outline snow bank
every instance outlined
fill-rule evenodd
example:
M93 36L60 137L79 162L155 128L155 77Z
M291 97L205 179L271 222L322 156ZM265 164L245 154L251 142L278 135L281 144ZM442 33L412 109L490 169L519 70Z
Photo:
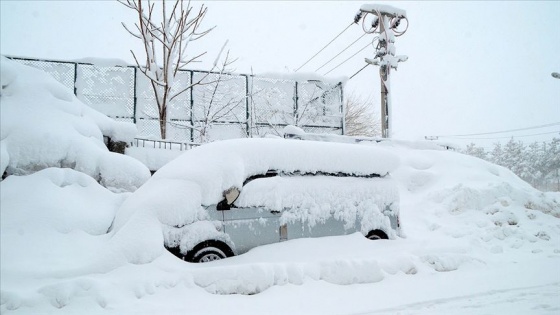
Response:
M92 178L82 173L70 169L48 168L27 176L10 176L0 183L0 193L2 205L0 225L2 233L1 242L2 253L1 257L2 278L18 275L35 276L41 274L64 274L73 270L90 266L99 260L98 256L102 251L104 236L112 223L116 211L127 195L115 194L102 187Z
M115 121L94 110L82 103L50 76L39 70L19 64L1 57L1 131L2 173L15 174L28 174L49 167L71 168L89 175L107 187L119 191L134 191L149 178L149 170L137 161L128 157L109 152L103 142L103 135L109 136L115 141L131 141L136 132L134 125Z
M446 238L468 240L490 252L495 253L522 248L540 251L542 247L557 248L560 231L558 220L560 216L560 193L544 193L535 189L507 169L480 159L450 151L412 150L405 148L395 149L407 157L403 159L403 166L393 173L393 177L401 186L401 195L408 201L409 205L400 205L410 209L402 215L401 220L409 237L426 234ZM407 221L418 222L415 226L406 225ZM437 266L432 257L426 259Z

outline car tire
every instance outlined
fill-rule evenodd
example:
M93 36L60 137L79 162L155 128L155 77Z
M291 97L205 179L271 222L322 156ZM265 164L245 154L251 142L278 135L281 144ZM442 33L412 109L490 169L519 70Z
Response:
M221 242L215 241L207 241L197 245L185 256L185 260L189 262L198 263L202 263L214 261L223 259L234 255L229 247Z
M367 238L371 240L377 240L384 239L388 239L388 237L386 233L380 230L373 230L368 233L366 237Z

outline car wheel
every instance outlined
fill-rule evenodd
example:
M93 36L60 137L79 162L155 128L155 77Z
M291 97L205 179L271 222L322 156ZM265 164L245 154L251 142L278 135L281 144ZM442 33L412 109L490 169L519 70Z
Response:
M386 233L380 230L375 230L369 232L366 237L371 240L377 240L384 239L388 239L388 237Z
M220 259L226 258L226 256L222 251L217 248L211 247L207 247L194 255L193 262L200 263L208 262L218 260L222 260Z
M196 263L202 263L214 261L223 259L234 255L230 248L226 245L220 242L214 241L208 241L199 244L196 246L186 255L185 260Z

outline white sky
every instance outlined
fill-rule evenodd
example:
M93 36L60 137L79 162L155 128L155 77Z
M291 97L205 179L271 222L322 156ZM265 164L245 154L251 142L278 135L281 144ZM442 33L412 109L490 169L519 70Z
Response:
M551 73L560 71L560 1L508 1L486 2L462 1L403 1L388 3L406 11L410 22L408 32L396 40L397 54L408 54L409 60L392 73L393 133L397 138L416 139L426 136L480 133L516 129L560 122L560 80L552 78ZM240 58L234 65L238 72L286 72L295 70L350 23L360 6L365 3L385 3L362 1L273 1L209 1L206 25L218 27L196 45L197 52L208 51L205 62L195 67L207 69L226 40L233 56ZM0 54L50 59L117 58L133 63L129 49L139 50L139 43L121 27L121 20L131 26L135 21L134 13L115 1L0 1ZM346 92L374 98L376 110L379 106L379 80L376 68L369 67L348 82ZM312 72L362 34L361 26L354 25L338 40L300 71ZM363 58L373 55L373 49L367 49L330 74L334 76L350 76L364 65ZM516 136L558 131L553 134L517 138L526 142L549 140L560 133L560 126L519 131ZM367 36L318 73L323 74L364 46L372 36ZM474 140L486 146L506 139ZM509 137L512 133L477 136L485 138ZM203 2L193 2L198 7Z

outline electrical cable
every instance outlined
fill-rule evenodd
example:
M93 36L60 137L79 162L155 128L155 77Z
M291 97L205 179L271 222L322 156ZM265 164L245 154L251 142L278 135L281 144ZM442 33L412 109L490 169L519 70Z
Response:
M317 72L341 54L356 43L357 42L367 34L365 33L364 33L354 41L333 57L321 66L314 71Z
M366 46L361 49L345 60L330 70L323 75L325 76L329 74L329 73L336 69L340 66L345 63L349 60L355 56L359 53L366 49L370 44L368 43Z
M515 131L519 131L535 129L543 128L553 126L560 125L560 122L556 122L548 124L535 126L523 128L514 129L508 130L491 132L479 133L468 134L458 135L441 135L437 137L454 137L473 136L484 135L495 134L511 132Z
M328 43L314 55L305 62L305 63L295 70L295 72L297 72L314 58L325 49L340 36L354 24L354 22L351 22L347 27Z
M325 76L340 66L345 63L352 58L362 51L366 49L370 44L367 44L367 45L342 62L324 74ZM379 37L377 36L375 37L374 37L371 43L371 45L374 45L375 41L378 40ZM365 67L361 69L356 73L352 76L352 77L358 73L365 68Z
M367 63L365 63L367 64L351 76L348 80L350 80L351 79L363 70L368 66L371 64Z
M483 137L467 138L448 136L442 136L440 137L448 138L452 138L464 140L487 140L500 139L513 138L526 137L542 135L558 133L560 136L560 130L557 131L549 132L533 134L521 135L508 136L498 137Z

